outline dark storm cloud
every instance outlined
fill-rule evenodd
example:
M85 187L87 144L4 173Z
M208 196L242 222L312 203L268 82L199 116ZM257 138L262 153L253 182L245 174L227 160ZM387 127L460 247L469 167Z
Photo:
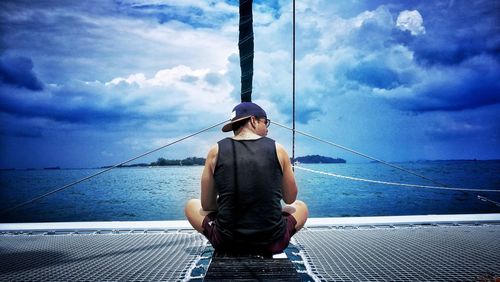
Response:
M101 72L102 67L106 62L97 58L104 56L111 58L118 56L113 52L119 47L118 42L114 42L114 49L109 41L109 35L102 32L98 22L92 19L100 17L105 17L113 11L114 4L109 1L97 1L99 5L95 5L94 1L74 2L62 1L0 1L0 21L3 31L0 35L4 44L4 54L15 56L25 56L30 57L38 68L37 73L41 79L48 83L60 83L77 74L81 79L95 80Z
M387 3L373 10L373 15L364 20L359 29L355 29L350 36L341 42L352 49L357 59L340 71L341 77L349 81L350 89L371 89L375 93L383 92L390 95L383 95L395 108L416 112L443 111L461 111L500 103L500 26L499 1L448 1ZM423 17L422 32L416 33L399 29L395 22L401 11L417 11Z
M480 55L488 54L497 58L500 54L500 7L500 2L479 0L480 1L438 1L431 5L427 3L422 3L417 7L424 19L426 31L426 36L417 37L408 43L411 49L415 52L416 60L423 64L433 65L437 64L452 65L460 64L470 58Z
M348 79L357 81L363 84L371 87L389 89L395 88L401 84L399 80L397 72L389 68L384 66L379 63L372 62L370 63L364 64L353 68L347 71L345 74Z
M224 2L215 2L205 3L200 1L196 6L195 3L189 3L185 6L181 2L174 4L159 3L149 2L141 3L137 1L117 1L120 10L128 16L143 19L150 20L154 19L157 23L162 24L173 22L186 23L195 28L213 28L218 27L226 21L232 18L236 20L237 14L233 11L228 9L228 5L221 9L221 6L216 7ZM228 4L234 6L233 10L238 6L237 5Z
M323 113L322 112L319 107L313 107L301 106L296 109L297 111L296 115L297 121L301 123L306 124L310 121L319 116Z
M20 119L17 117L4 113L0 113L0 136L6 137L11 136L9 137L32 138L39 138L43 136L43 131L41 127L35 123L27 120Z
M77 104L73 103L69 103L64 99L60 97L55 97L51 98L45 97L33 97L37 93L25 93L29 95L16 95L17 93L7 93L0 96L0 112L24 118L41 118L59 122L78 123L106 123L117 122L123 119L132 119L143 118L135 113L131 112L127 109L118 105L113 105L101 106L93 101L86 100ZM4 87L2 91L9 92Z
M41 81L37 78L33 70L33 63L31 59L23 57L0 57L0 82L18 87L25 88L36 91L43 90L43 85Z
M194 27L213 27L217 25L217 21L209 21L207 16L202 9L195 7L185 7L177 8L173 6L165 4L159 5L137 5L131 6L128 10L128 14L135 17L148 18L156 18L157 22L161 24L173 21L184 22L192 22Z
M125 128L153 120L172 121L176 120L179 112L173 107L152 111L142 111L141 109L146 103L142 98L131 98L123 99L121 93L115 93L120 87L110 89L102 84L97 84L90 87L83 83L72 83L74 84L62 87L49 87L41 92L36 92L25 89L16 89L7 85L0 85L0 112L6 116L15 117L22 120L34 120L33 125L26 121L16 129L3 130L3 134L11 134L16 136L29 135L34 131L30 128L39 128L37 119L52 121L62 125L66 124L83 125L98 128L102 127ZM39 125L45 127L47 125Z
M401 104L401 106L413 111L419 112L436 111L440 110L447 111L460 111L468 109L472 109L500 103L500 73L498 70L498 65L487 68L473 65L468 69L456 69L447 73L447 79L439 80L435 82L431 82L420 89L415 89L417 95Z
M500 103L500 71L499 67L500 55L500 16L499 12L500 6L499 1L480 1L439 1L431 5L421 3L418 8L423 17L426 33L422 36L413 37L407 41L408 47L414 52L415 60L420 66L443 78L439 79L429 76L427 80L421 83L424 87L413 87L416 95L402 105L414 111L421 112L442 110L447 111L460 111Z

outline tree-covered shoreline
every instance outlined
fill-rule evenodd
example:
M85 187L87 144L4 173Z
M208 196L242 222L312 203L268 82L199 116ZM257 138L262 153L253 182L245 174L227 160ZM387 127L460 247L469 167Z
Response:
M295 162L311 164L322 163L346 163L346 160L345 160L341 158L333 158L324 156L316 155L306 155L308 156L299 157L295 158Z
M158 158L157 161L149 163L142 163L127 165L122 165L118 167L147 167L170 166L183 166L204 165L206 160L205 158L195 157L189 157L184 159L172 159ZM316 163L346 163L346 160L339 158L333 158L324 156L316 155L306 155L308 156L299 157L295 158L295 162L311 164ZM104 166L100 168L108 168L113 166Z
M126 165L121 165L117 167L147 167L168 166L183 166L204 165L205 163L205 158L194 157L190 157L183 159L167 159L160 157L155 162L147 163L141 163ZM109 166L104 166L100 168L107 168L112 167L111 165Z

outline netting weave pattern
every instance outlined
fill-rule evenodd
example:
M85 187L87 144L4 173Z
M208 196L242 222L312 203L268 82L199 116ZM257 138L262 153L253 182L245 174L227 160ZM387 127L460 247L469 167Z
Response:
M111 234L38 235L17 235L13 236L5 235L0 236L0 281L178 281L183 279L189 267L203 249L205 241L202 236L194 233L172 232L171 233Z
M335 229L314 229L303 230L294 236L295 242L311 266L311 270L316 277L323 281L493 281L500 276L500 225L468 226L451 226L442 226L381 228Z
M304 258L313 275L323 281L495 281L500 275L500 225L474 225L453 226L425 226L386 228L310 228L302 231L294 236L294 243ZM189 277L190 268L205 248L206 239L194 232L164 232L158 233L80 234L50 235L0 235L0 281L179 281Z

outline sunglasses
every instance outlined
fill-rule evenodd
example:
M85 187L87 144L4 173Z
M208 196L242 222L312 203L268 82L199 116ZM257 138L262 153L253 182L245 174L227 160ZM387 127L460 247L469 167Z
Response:
M260 118L256 118L260 121L262 119L266 120L265 121L265 124L267 128L270 126L271 122L271 120L265 117L258 117Z

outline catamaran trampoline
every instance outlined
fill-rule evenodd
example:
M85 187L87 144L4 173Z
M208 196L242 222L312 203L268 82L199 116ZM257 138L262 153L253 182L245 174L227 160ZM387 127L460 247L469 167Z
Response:
M327 281L498 281L500 274L500 214L473 215L407 216L351 218L314 218L309 220L305 228L294 236L290 246L285 252L301 276L302 280ZM0 281L201 281L206 273L211 257L211 247L203 237L190 228L186 221L159 221L155 222L111 222L0 224Z

